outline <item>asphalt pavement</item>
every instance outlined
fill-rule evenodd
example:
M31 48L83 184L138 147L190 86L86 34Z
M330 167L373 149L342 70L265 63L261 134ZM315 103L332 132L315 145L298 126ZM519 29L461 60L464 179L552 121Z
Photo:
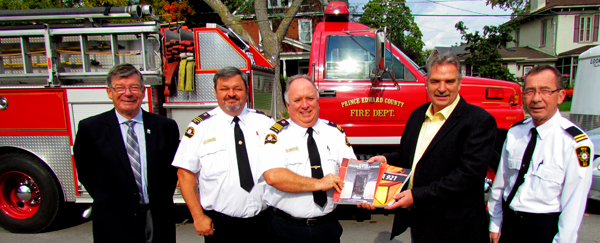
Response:
M45 232L34 234L16 234L8 232L0 228L0 242L14 242L43 243L50 242L71 243L92 242L92 221L80 218L81 213L89 205L79 204L72 204L67 206L69 210L65 217ZM360 216L363 220L359 221L352 219L353 215L347 215L346 219L341 219L340 222L344 230L341 240L341 242L358 243L378 243L382 242L405 243L410 243L410 234L408 231L389 242L389 240L394 215L374 214L369 217L364 215ZM600 232L598 229L600 225L600 201L596 201L588 200L586 214L579 232L579 243L589 243L600 242ZM177 206L176 217L179 223L177 225L177 242L190 242L197 243L204 242L203 237L196 235L189 213L184 205Z

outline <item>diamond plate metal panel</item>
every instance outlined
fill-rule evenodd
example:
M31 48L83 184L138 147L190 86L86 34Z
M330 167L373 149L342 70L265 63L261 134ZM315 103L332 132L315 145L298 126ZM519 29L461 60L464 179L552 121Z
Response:
M172 91L170 96L166 98L170 102L215 102L214 90L213 79L214 74L195 74L195 91ZM177 87L177 82L176 84L172 87Z
M245 59L239 55L234 48L216 32L198 32L198 39L200 54L200 65L202 69L220 69L229 66L236 67L242 69L247 68Z
M75 187L71 154L70 140L68 136L5 136L0 138L0 147L17 147L29 151L38 157L47 164L57 177L62 188L66 201L73 202L76 196L75 191Z
M593 130L594 129L600 127L600 116L598 115L575 114L574 114L572 112L570 115L570 120L578 126L585 131Z

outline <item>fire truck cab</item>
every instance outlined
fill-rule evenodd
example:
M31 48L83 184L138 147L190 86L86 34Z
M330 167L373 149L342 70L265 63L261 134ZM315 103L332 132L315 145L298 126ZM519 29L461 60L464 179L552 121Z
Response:
M355 153L373 155L385 152L399 143L408 118L412 111L419 106L430 101L425 88L427 73L399 49L387 40L383 31L374 30L364 25L348 21L349 12L345 2L330 2L325 11L325 21L318 24L313 35L310 63L310 74L319 89L320 99L321 117L333 121L345 129L349 142L354 145ZM482 107L494 116L498 125L498 133L495 151L500 151L509 127L516 122L524 119L520 86L515 82L464 76L461 82L460 95L469 103Z

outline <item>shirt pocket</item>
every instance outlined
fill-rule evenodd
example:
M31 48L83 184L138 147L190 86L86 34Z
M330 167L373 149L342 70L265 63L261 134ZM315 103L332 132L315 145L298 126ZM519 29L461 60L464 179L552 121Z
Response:
M308 160L308 156L302 156L299 152L298 150L295 151L287 152L285 158L286 156L285 168L297 174L305 176L304 172L307 166L310 166L310 162Z
M200 147L198 152L201 166L200 174L201 178L208 181L215 180L230 169L228 161L229 154L227 152L225 145L218 141L214 141L206 144Z
M519 172L521 165L522 157L512 156L508 158L507 165L508 171L510 173L506 173L504 174L509 175L508 181L513 182L515 182Z
M562 186L564 179L564 173L557 168L553 168L549 166L541 165L540 167L532 172L532 188L535 193L535 197L541 201L548 202L557 199L561 192Z

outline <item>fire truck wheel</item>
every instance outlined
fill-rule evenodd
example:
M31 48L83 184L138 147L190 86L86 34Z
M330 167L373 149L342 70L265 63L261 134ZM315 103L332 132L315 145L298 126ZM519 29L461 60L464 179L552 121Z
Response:
M48 227L56 217L59 208L60 200L60 196L58 186L53 177L51 171L42 164L43 162L31 155L15 153L0 155L0 208L2 209L0 213L0 226L9 231L17 233L33 233L41 231Z

